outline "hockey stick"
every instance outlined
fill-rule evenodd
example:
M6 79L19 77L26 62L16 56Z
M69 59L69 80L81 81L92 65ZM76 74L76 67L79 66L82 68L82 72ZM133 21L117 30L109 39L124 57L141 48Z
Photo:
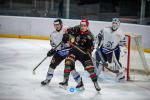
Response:
M122 70L117 70L111 69L106 66L104 66L106 69L114 73L118 73L123 71L123 70L122 67L118 62L114 53L114 51L112 51L113 55L112 53L112 62L116 62L115 63L118 67L118 69L122 69ZM101 52L98 51L98 53L102 61L102 64L105 64L104 58L103 57L101 53ZM116 50L115 48L114 50ZM110 52L109 51L109 53L110 53ZM96 59L95 58L95 60L96 60Z
M97 51L103 64L105 63L105 61L101 53L102 52Z
M123 71L125 69L122 69L122 67L118 62L114 53L115 50L118 50L116 49L114 49L108 52L111 53L112 52L113 53L112 56L112 62L113 62L119 67L117 68L121 70L115 70L115 68L113 69L108 68L110 67L104 66L107 70L108 70L114 73L118 73ZM104 64L105 66L105 62L103 57L101 53L101 52L98 51L98 53L102 62L102 66ZM95 60L97 59L92 58ZM97 61L96 60L96 62L97 62Z
M84 54L87 54L91 59L92 61L92 59L96 61L98 63L104 65L104 61L105 63L104 59L101 54L102 59L103 58L103 59L102 63L99 62L90 55L89 52L85 52L77 46L70 42L69 43L69 44ZM113 70L106 66L104 66L106 69L113 73L118 73L120 71L116 70ZM73 35L69 34L70 37ZM112 49L111 53L113 51ZM115 49L114 48L114 50L115 50Z
M48 56L44 57L44 58L33 70L33 74L35 75L36 74L35 71L41 64L42 63L46 60Z
M33 70L33 74L35 75L36 74L35 71L47 58L49 56L44 57L44 58ZM57 46L55 46L54 50L56 50L58 46L60 46L62 44L62 40Z
M79 51L83 53L84 54L88 54L75 45L72 43L70 42L68 43Z
M97 63L102 64L104 64L99 62L91 56L87 51L87 53L85 52L81 49L75 45L71 43L68 43L78 50L84 54L87 54L91 59L92 61L92 59L96 61ZM109 68L106 66L104 66L106 69L113 73L118 73L118 70L113 70Z
M96 60L96 59L92 57L90 56L92 55L88 54L90 57L92 59L96 61L96 63L98 63L105 66L102 67L104 67L108 70L113 73L118 73L120 71L116 70L113 70L108 67L105 65L104 64L103 60L102 63ZM101 56L102 58L102 55Z

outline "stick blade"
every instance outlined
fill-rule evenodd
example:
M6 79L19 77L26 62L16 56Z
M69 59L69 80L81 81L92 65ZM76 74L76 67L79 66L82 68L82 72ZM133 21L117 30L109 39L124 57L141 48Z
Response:
M34 70L32 73L34 76L36 74Z

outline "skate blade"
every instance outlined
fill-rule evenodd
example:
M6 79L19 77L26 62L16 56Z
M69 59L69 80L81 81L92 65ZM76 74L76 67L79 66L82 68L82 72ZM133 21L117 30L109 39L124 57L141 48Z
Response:
M42 87L49 86L49 83L45 84L41 84Z
M126 82L125 77L123 78L121 78L117 80L117 81L121 83L125 83Z
M76 88L77 91L84 91L86 89L83 87L79 87L81 88Z
M59 85L59 87L66 90L67 88L67 86L65 86Z
M101 87L100 89L96 89L97 92L100 92L101 91Z

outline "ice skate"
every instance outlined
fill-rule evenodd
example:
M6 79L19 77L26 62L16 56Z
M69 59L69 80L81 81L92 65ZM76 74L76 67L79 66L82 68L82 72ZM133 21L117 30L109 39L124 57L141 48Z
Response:
M85 89L83 84L82 79L81 81L76 87L77 90L79 91L83 91Z
M59 83L59 87L66 89L68 85L68 80L66 78L64 81Z
M94 86L97 91L100 91L101 89L96 81L95 83L94 81Z
M117 78L118 81L121 82L125 81L125 77L124 72L120 72L116 74Z
M47 85L50 83L50 80L47 79L43 81L42 80L41 85L44 85L42 86Z

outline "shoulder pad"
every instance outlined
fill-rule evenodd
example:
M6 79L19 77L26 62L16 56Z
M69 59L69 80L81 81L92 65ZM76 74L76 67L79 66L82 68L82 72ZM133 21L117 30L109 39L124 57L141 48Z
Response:
M87 37L89 40L94 40L94 38L93 34L88 34Z

